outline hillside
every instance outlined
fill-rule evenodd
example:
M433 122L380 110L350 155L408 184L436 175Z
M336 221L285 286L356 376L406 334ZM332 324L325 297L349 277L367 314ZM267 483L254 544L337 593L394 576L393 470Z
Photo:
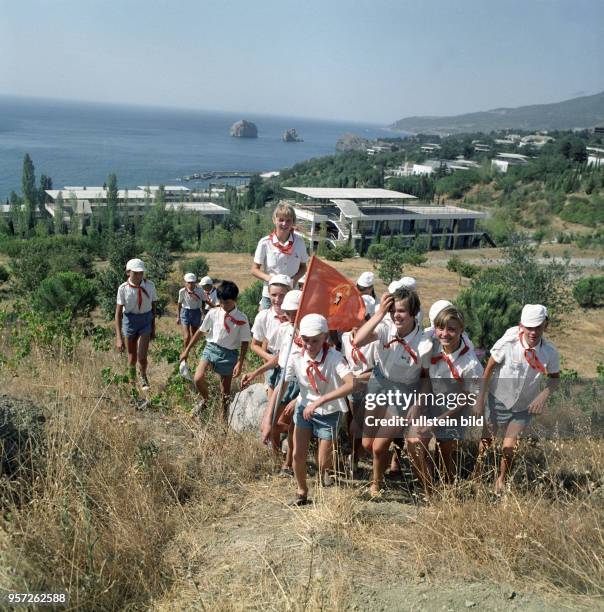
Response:
M444 134L470 132L489 132L493 130L511 129L524 130L557 130L593 127L604 123L604 91L595 95L579 97L557 103L523 106L515 108L501 108L453 116L417 116L400 119L391 125L391 129L414 133L426 132Z

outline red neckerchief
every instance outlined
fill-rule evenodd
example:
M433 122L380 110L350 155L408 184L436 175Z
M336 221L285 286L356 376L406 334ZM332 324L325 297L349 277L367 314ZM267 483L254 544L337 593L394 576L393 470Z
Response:
M228 320L232 322L237 326L241 326L245 324L245 320L238 320L233 317L229 312L225 312L224 320L223 323L225 330L229 333L231 332L231 328L228 326L227 321Z
M431 363L434 364L438 363L440 360L444 360L447 364L449 368L451 373L456 380L460 382L462 381L462 376L460 375L455 367L453 362L449 356L442 351L440 354L436 356L431 358ZM460 357L469 351L469 347L463 341L464 347L457 356Z
M292 231L288 240L285 246L283 246L273 231L269 236L272 245L276 248L283 254L290 255L293 251L294 239L294 235L293 231Z
M524 356L527 362L531 368L536 370L544 374L547 374L547 371L545 367L540 361L536 353L535 348L525 348L524 352ZM524 347L523 340L523 333L524 332L520 331L519 336L519 340L522 348Z
M352 348L351 355L353 361L356 366L358 366L362 363L368 366L366 358L359 348L354 342L353 340L349 340Z
M148 298L150 298L149 294L143 286L142 288L142 282L141 285L136 285L132 284L128 279L128 285L129 287L137 289L137 302L139 311L141 310L142 306L142 296L143 292Z
M279 314L275 313L274 316L274 318L278 320L280 323L284 323L288 321L287 316L284 314Z
M386 344L382 345L387 349L390 348L393 344L398 343L402 345L405 351L409 354L412 359L417 365L418 359L416 354L413 350L404 339L400 338L397 334L395 337Z
M317 395L319 392L315 378L313 372L314 372L321 381L326 382L327 380L323 375L320 370L320 366L325 362L326 358L329 348L329 344L324 343L322 348L323 352L322 356L321 361L310 360L310 361L307 367L306 372L310 384L313 390ZM304 348L302 351L302 356L304 353Z
M196 299L201 301L201 299L200 297L194 290L192 291L185 287L186 291L188 294Z

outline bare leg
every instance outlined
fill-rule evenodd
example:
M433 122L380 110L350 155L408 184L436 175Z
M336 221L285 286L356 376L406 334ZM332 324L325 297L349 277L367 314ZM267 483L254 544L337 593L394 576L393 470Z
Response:
M146 377L147 373L148 360L147 359L148 350L150 339L150 335L146 334L139 338L138 347L138 359L141 377Z
M295 426L294 431L293 468L297 484L297 493L306 497L308 494L308 488L306 478L306 463L312 431L312 429L302 429Z
M381 487L388 461L388 451L391 443L391 439L385 438L377 438L373 440L372 448L373 452L373 479L370 489L372 494L377 494Z
M230 398L232 378L231 374L229 376L220 376L221 400L222 412L225 423L228 419L228 406Z
M444 476L447 483L451 483L455 480L456 473L455 454L457 450L458 446L457 440L453 439L446 439L444 440L437 440L437 450L441 457L445 472Z
M333 465L333 456L334 446L333 441L329 440L319 439L318 450L318 463L319 473L322 475L328 470L332 469Z
M518 439L525 427L525 425L518 423L510 422L504 435L503 442L502 455L499 474L495 486L495 492L499 493L503 492L507 476L512 466L516 449L518 445Z
M423 488L425 494L428 498L432 492L432 476L428 460L428 439L418 438L407 438L407 448L412 467Z
M136 366L138 358L138 341L139 339L137 335L136 337L127 337L126 339L128 362L128 372L131 382L134 382L136 379Z
M205 377L207 370L211 370L211 364L205 360L201 360L198 365L194 375L194 383L198 392L199 392L202 398L207 401L208 397L208 386Z

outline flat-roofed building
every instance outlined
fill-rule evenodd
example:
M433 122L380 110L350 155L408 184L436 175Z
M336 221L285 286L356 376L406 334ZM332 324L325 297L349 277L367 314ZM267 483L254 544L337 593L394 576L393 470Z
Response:
M528 163L529 157L521 154L513 153L498 153L496 157L491 160L491 167L496 170L502 173L506 173L510 165L524 165Z
M465 248L478 246L485 233L476 228L476 221L486 217L485 213L452 206L420 205L414 196L388 189L350 188L285 187L296 196L296 201L289 202L295 207L300 232L309 239L314 250L320 239L321 224L325 225L327 232L326 240L333 246L346 244L350 240L357 252L364 252L377 236L403 236L410 247L417 236L431 236L430 248Z
M588 156L587 159L587 165L592 165L599 166L604 163L604 149L596 147L586 147L586 151Z

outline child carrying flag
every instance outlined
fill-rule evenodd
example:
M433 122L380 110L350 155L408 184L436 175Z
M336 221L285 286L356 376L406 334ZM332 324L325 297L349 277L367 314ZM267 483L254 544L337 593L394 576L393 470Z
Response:
M118 352L124 352L124 338L128 355L129 378L134 381L136 377L136 365L138 360L140 371L140 380L141 388L147 390L149 386L147 375L148 362L147 358L149 343L155 336L155 325L156 305L158 298L154 284L150 281L143 278L145 269L143 261L139 259L130 259L126 265L127 281L121 284L117 292L115 316L116 345Z
M207 342L194 376L194 383L202 398L199 408L203 407L208 398L208 387L206 377L206 372L213 369L220 377L221 396L223 415L226 421L232 378L240 375L251 336L249 323L245 314L238 309L236 301L239 292L236 284L230 281L223 281L217 289L217 294L220 307L212 309L206 316L200 328L193 336L180 357L180 361L186 360L191 350L203 334L207 334Z
M501 494L504 489L507 475L512 465L519 437L530 423L534 415L542 414L545 405L560 376L559 355L555 346L542 337L548 325L548 315L545 306L537 304L528 304L523 307L519 326L508 330L494 345L483 376L484 382L477 406L476 414L483 414L485 406L485 399L488 393L487 427L481 445L479 460L491 443L494 435L503 434L503 447L499 474L495 486L495 493Z

